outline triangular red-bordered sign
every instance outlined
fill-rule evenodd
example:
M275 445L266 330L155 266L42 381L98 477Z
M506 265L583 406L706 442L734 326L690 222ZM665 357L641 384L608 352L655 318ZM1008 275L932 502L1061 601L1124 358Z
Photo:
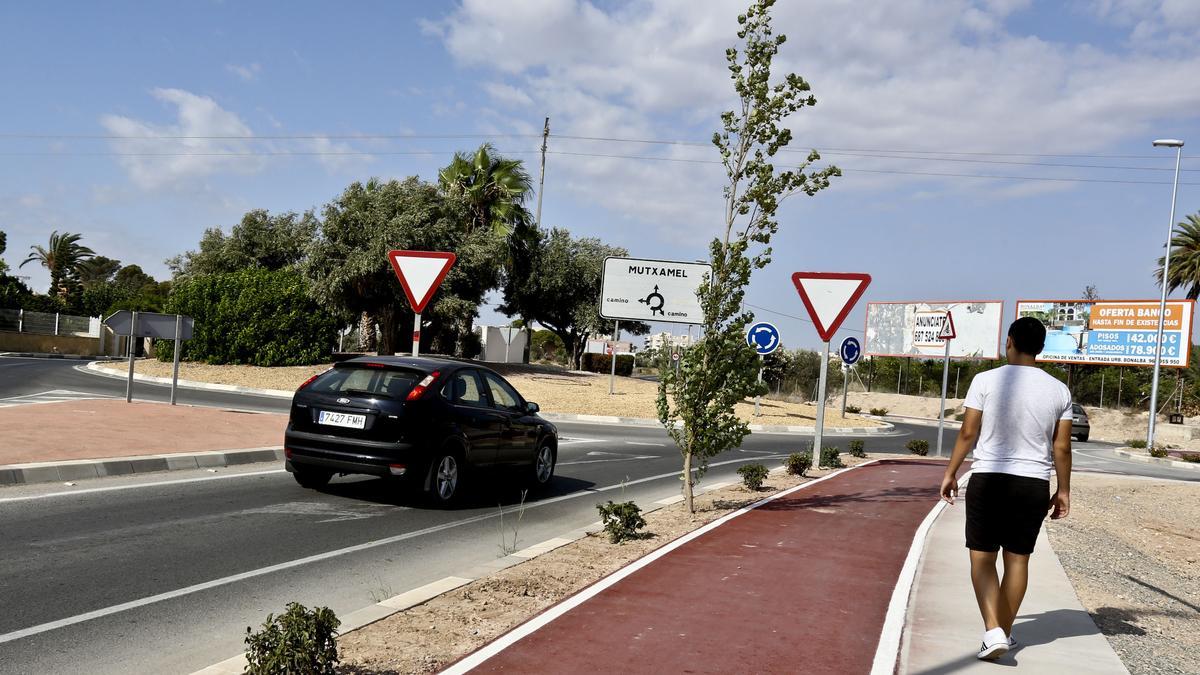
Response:
M388 252L388 258L414 312L418 314L422 312L456 260L456 254L449 252L415 251L410 250L393 250Z
M952 312L948 310L946 313L946 319L940 332L939 333L938 338L944 340L951 340L956 338L956 332L952 315Z
M793 282L823 342L829 342L871 282L871 275L863 273L841 273L797 272L792 275Z

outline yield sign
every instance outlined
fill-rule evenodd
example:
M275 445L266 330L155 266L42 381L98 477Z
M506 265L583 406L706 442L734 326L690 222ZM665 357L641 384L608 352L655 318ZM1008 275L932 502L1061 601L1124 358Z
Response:
M939 339L948 341L956 338L956 332L952 316L952 312L947 311L946 315L946 319L938 336Z
M426 306L457 258L454 253L444 252L393 250L388 253L388 258L402 286L414 312L419 315Z
M792 275L793 282L822 340L829 342L871 281L870 275L862 273L835 273L797 272Z

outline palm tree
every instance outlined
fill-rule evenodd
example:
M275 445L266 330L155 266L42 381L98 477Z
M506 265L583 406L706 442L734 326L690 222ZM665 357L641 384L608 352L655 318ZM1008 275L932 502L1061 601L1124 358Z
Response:
M479 228L487 228L499 236L507 236L512 230L517 220L523 217L523 205L525 198L532 189L531 177L524 171L522 162L497 156L491 143L485 143L478 148L474 154L456 153L450 164L439 172L439 184L446 193L463 199L471 211L471 219L467 226L467 235Z
M94 256L94 252L89 248L80 244L81 235L72 233L60 233L53 231L49 239L48 246L32 245L29 257L18 266L23 267L30 262L38 262L49 271L51 276L50 295L62 297L69 296L75 281L76 268L81 262Z
M1187 298L1194 300L1200 298L1200 214L1186 216L1186 220L1178 223L1171 240L1171 259L1168 282L1168 287L1170 291L1187 286ZM1156 278L1161 285L1164 257L1160 257L1157 262Z

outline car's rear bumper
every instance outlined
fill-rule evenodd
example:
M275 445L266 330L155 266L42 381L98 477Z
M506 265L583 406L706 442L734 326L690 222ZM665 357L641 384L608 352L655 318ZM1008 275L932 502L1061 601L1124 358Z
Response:
M1072 424L1072 435L1089 434L1090 432L1090 424Z
M285 434L284 448L287 458L286 467L288 471L295 471L297 465L325 468L337 472L385 476L397 475L396 465L408 466L419 461L417 447L408 443L368 441L297 431L289 427Z

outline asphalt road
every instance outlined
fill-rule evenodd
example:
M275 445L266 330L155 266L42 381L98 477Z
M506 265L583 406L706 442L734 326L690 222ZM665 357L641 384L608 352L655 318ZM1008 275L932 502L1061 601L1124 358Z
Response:
M240 652L245 630L292 601L329 606L342 615L394 595L490 561L504 554L597 523L596 503L633 498L644 506L678 494L679 454L661 428L562 423L558 477L546 493L529 496L522 507L520 493L502 473L475 476L475 497L454 510L436 510L383 480L339 477L324 491L304 490L274 465L93 480L69 488L56 484L0 490L0 614L0 672L190 672ZM124 383L75 371L71 362L0 358L0 399L55 389L123 395ZM736 467L754 460L774 466L785 453L800 449L806 438L755 433L739 448L717 457L701 485L737 480ZM1081 444L1075 465L1081 469L1196 478L1200 475L1121 460L1099 444ZM287 402L264 397L180 390L181 403L280 411ZM899 424L896 436L867 438L868 451L904 453L903 444L913 436L934 441L934 427ZM166 387L137 384L138 398L164 399ZM947 448L955 432L946 432Z

